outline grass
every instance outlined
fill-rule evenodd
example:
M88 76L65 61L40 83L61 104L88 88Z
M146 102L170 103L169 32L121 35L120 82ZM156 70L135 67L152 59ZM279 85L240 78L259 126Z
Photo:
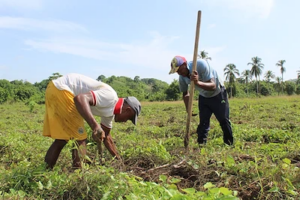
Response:
M104 151L102 165L97 155L95 143L88 136L88 155L90 159L90 164L85 164L82 170L71 171L71 155L70 151L73 147L71 141L63 150L53 171L46 171L44 163L44 157L46 152L53 140L42 136L44 105L36 105L32 106L21 103L5 104L0 105L0 172L0 198L7 199L273 199L300 199L300 108L300 99L296 96L285 97L281 96L253 99L230 99L230 114L235 140L234 148L223 144L221 128L213 115L211 122L211 128L208 142L206 146L198 146L196 130L199 121L198 116L192 117L191 126L191 133L188 152L185 150L183 140L186 130L186 114L183 102L142 102L142 113L138 120L138 126L133 126L130 122L124 123L114 123L112 134L119 152L123 159L123 164L112 159L108 151ZM197 113L197 102L194 102L193 110ZM90 129L86 126L90 136Z

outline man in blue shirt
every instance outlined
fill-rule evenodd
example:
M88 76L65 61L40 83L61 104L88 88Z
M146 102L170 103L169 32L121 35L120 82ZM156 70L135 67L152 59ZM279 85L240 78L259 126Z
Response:
M197 65L196 70L192 74L193 61L187 62L185 58L181 56L175 56L171 62L171 69L169 74L172 74L176 72L179 76L179 86L180 90L183 94L183 99L185 104L186 110L188 110L189 96L188 87L192 80L195 85L195 90L199 91L198 107L199 109L200 122L197 129L198 139L198 144L205 144L207 140L208 133L210 128L210 118L213 113L219 122L223 132L223 140L225 144L232 145L233 143L233 137L231 124L229 118L229 105L226 90L224 85L217 73L213 68L211 68L207 62L201 59L197 61Z

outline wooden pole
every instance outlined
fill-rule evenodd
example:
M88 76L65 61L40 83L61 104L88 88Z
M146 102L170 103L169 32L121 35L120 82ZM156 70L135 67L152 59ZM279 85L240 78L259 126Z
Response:
M191 81L190 87L188 107L188 113L186 127L186 134L184 140L184 144L187 151L188 149L190 133L190 125L192 113L192 107L194 92L194 83L195 82ZM200 29L201 21L201 11L198 11L197 21L196 30L195 42L194 47L193 66L193 71L192 73L196 70L197 62L198 46Z

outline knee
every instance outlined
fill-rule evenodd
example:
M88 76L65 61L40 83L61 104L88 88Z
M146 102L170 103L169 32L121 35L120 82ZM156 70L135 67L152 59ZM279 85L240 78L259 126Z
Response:
M225 118L223 120L219 120L221 121L219 122L221 127L225 126L229 126L227 125L231 126L231 123L229 119Z
M78 140L76 141L79 146L84 145L82 146L86 146L87 140L85 139L83 140Z
M200 123L198 127L197 126L197 131L198 135L200 133L207 133L210 129L209 124L207 123Z
M56 139L53 144L54 147L59 150L62 150L67 143L67 141L65 140L60 140Z

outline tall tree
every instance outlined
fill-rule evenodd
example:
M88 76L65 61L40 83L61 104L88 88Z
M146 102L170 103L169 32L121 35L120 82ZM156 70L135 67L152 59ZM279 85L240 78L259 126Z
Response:
M275 77L274 73L270 70L268 70L265 74L264 78L265 78L268 83L270 83L270 80L275 78Z
M281 86L282 82L282 81L281 77L277 77L275 78L276 82L275 87L278 93L278 97L279 95Z
M198 54L198 58L206 60L207 64L208 62L208 60L212 60L212 58L208 56L208 52L205 52L205 50L201 51L200 50L200 54Z
M140 81L140 77L139 76L135 76L134 78L134 82L138 83Z
M179 85L179 81L174 79L173 81L166 90L165 92L166 94L166 99L169 100L175 101L179 99L180 97Z
M51 77L50 75L48 79L49 81L54 80L58 78L64 76L57 72L55 73L53 73Z
M98 76L99 77L95 80L105 82L106 77L103 75L102 75Z
M257 94L259 93L258 86L259 82L258 81L259 76L261 75L264 64L261 62L261 58L260 58L256 56L257 57L253 57L252 60L252 62L249 62L248 65L252 65L251 72L252 77L254 75L256 79L257 85Z
M246 87L246 91L248 95L248 84L252 77L251 72L250 70L244 70L242 73L242 77L245 81Z
M239 75L239 71L234 64L230 63L232 64L227 64L225 68L224 67L224 72L225 78L229 83L231 89L230 93L230 97L232 97L232 90L234 83L236 79L236 75Z
M280 71L282 75L282 83L283 81L283 74L286 70L284 66L283 66L286 61L284 60L280 60L275 64L280 67ZM283 92L283 83L282 85L282 94Z

